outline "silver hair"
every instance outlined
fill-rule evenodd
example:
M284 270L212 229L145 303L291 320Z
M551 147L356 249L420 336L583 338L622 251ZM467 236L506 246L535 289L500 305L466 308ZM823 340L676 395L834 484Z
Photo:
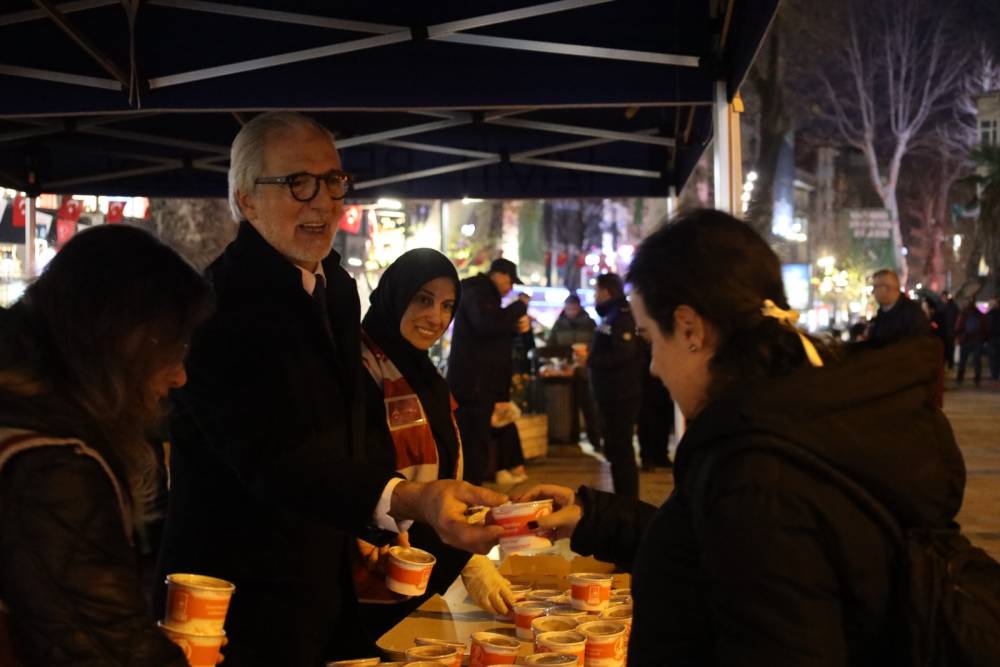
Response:
M243 126L233 141L230 154L230 165L228 175L228 202L233 219L238 222L244 219L237 197L239 192L248 193L254 189L256 179L262 176L264 165L264 153L268 137L275 132L307 128L317 130L329 136L331 143L334 143L334 137L330 130L311 117L292 111L275 111L264 113L252 119Z

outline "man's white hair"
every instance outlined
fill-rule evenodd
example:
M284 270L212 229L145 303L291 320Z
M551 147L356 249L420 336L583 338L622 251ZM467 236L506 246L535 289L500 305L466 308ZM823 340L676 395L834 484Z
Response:
M266 143L271 133L305 128L317 130L329 136L331 144L335 142L333 134L315 119L300 113L291 111L275 111L261 114L245 124L234 139L231 148L228 178L228 198L230 210L234 220L238 222L245 219L238 201L238 193L249 193L254 189L256 179L263 175ZM286 174L273 174L273 176L282 176Z

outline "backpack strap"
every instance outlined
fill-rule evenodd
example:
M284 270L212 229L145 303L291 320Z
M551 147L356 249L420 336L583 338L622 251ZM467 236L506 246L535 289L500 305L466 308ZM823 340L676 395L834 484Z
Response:
M115 492L122 520L124 532L129 544L133 544L133 527L131 511L124 492L118 480L107 461L95 450L89 447L81 440L73 438L60 438L28 430L8 428L0 428L0 472L9 460L18 454L29 450L52 446L72 447L78 455L86 456L96 461L107 476Z

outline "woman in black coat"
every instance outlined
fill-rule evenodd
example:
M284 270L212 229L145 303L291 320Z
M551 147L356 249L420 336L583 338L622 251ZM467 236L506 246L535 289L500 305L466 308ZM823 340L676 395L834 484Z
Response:
M134 527L145 518L156 484L157 461L145 438L161 418L161 404L169 390L185 383L184 357L191 332L210 310L209 289L196 271L170 249L140 229L116 225L83 232L72 238L13 307L0 310L0 595L8 615L9 638L18 664L42 667L74 665L182 667L188 663L181 651L159 630L142 592L132 543Z
M690 424L677 449L674 492L660 508L586 488L536 487L524 497L552 496L561 510L538 521L570 537L573 550L617 563L633 572L634 621L629 646L629 664L685 666L851 666L897 664L903 649L893 631L891 584L898 564L889 537L831 478L770 447L775 443L804 450L855 480L895 515L902 527L946 527L958 513L964 488L965 467L946 419L932 401L940 350L930 337L914 337L879 349L834 347L810 338L795 327L797 314L788 310L778 258L752 228L724 213L704 210L688 215L652 234L640 247L629 272L638 333L652 343L652 372L664 382Z

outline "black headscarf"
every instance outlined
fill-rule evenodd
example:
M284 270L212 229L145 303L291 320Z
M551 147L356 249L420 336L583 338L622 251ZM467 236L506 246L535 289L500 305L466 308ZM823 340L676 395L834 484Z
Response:
M414 390L425 410L439 453L439 476L449 478L454 475L458 449L458 441L452 419L450 390L446 381L431 361L427 353L412 346L400 333L400 322L413 297L422 286L435 278L446 277L451 279L455 286L455 306L453 314L457 311L461 288L457 272L451 261L444 255L434 249L421 248L408 251L395 260L384 272L370 298L370 307L362 322L363 330L389 358Z

